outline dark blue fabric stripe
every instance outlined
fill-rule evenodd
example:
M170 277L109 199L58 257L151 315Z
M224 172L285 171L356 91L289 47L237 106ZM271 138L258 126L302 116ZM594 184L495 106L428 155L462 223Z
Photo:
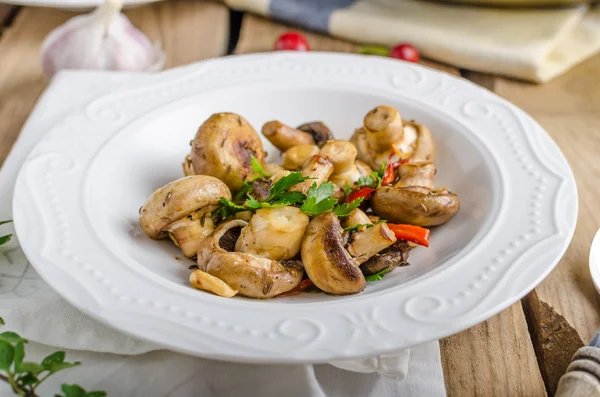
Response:
M333 11L350 6L357 0L271 0L269 6L270 13L274 18L296 25L322 32L328 32L330 18Z

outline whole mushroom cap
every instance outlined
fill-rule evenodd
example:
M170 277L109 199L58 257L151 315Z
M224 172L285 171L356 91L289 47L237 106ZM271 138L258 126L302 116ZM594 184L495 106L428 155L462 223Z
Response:
M174 222L181 219L206 206L217 205L221 196L231 200L231 193L228 187L223 182L216 178L204 175L194 175L185 177L169 183L154 192L140 209L140 226L149 237L157 239L165 237L164 229Z

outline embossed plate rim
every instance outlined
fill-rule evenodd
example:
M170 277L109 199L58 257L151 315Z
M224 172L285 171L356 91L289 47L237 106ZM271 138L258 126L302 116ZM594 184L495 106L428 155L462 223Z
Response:
M318 81L326 78L340 84L368 83L384 91L418 98L471 130L486 130L484 146L498 152L497 157L514 156L516 161L500 165L500 179L521 184L523 192L510 191L509 200L520 198L524 203L517 203L531 220L531 225L518 225L520 236L501 236L507 245L502 250L481 258L481 263L489 263L485 271L471 271L469 284L448 286L441 292L439 287L451 279L447 271L422 280L423 294L407 297L397 293L377 294L377 303L372 299L360 299L353 313L336 313L335 305L325 305L318 311L301 310L302 318L262 318L266 324L256 324L255 319L231 320L223 314L237 305L231 301L219 306L224 312L196 314L192 303L177 293L168 294L160 289L144 291L145 297L119 284L123 281L106 276L85 257L69 251L85 248L63 246L60 237L75 230L81 243L95 245L87 237L85 228L78 229L76 214L65 215L52 209L63 204L58 195L68 195L79 174L77 161L71 167L60 162L61 151L74 151L51 142L69 137L53 129L34 149L19 174L14 199L15 226L25 253L42 276L64 297L84 312L123 331L167 346L171 349L212 358L252 362L319 362L384 353L458 332L498 312L523 296L548 274L563 254L573 234L577 211L577 194L572 172L555 144L537 123L512 105L483 89L456 77L418 65L380 58L324 53L278 53L231 57L203 62L158 74L150 85L140 84L97 98L82 112L63 122L72 130L89 129L91 146L102 143L101 131L109 138L145 114L219 83L241 81L277 81L286 76ZM515 262L532 253L536 254L520 281L506 280ZM387 299L396 296L405 298L396 309L382 314ZM57 215L46 236L37 223L52 216L53 210ZM45 238L49 241L48 259L40 257L36 250ZM84 301L79 300L75 290L91 282ZM69 185L64 177L53 179L59 171L71 173L75 181ZM486 296L483 286L494 281L501 283ZM91 160L78 152L70 154L84 163ZM542 201L544 188L556 195ZM40 155L48 157L45 167L39 168ZM47 212L29 204L34 198ZM505 214L503 222L510 222L515 215ZM505 266L508 273L504 277L497 272ZM40 185L26 186L33 177ZM156 316L164 316L164 321L156 323ZM453 266L468 266L461 261ZM415 286L409 285L405 291L412 291ZM568 209L562 212L556 210L560 206Z

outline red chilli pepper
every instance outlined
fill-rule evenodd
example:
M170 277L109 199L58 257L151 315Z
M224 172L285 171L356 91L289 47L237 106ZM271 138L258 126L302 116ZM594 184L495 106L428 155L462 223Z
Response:
M409 241L422 246L429 247L430 230L422 227L412 225L404 224L397 224L387 223L387 225L394 233L397 239L402 240Z
M371 195L377 190L374 188L365 186L351 192L347 197L346 202L350 203L360 198L364 198L367 199L371 197Z
M387 163L385 171L381 184L384 185L388 185L394 182L396 176L395 174L395 170L401 165L399 164L403 164L404 160L400 162L396 162L388 164Z
M308 277L307 279L303 279L297 286L290 290L282 293L276 296L281 297L291 295L306 291L316 287L314 283Z

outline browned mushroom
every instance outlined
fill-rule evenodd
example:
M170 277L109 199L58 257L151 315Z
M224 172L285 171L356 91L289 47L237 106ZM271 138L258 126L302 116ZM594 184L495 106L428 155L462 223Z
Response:
M252 126L242 117L234 113L218 113L213 115L201 125L193 141L191 155L193 170L198 174L214 176L222 180L234 191L238 190L252 176L251 157L254 156L261 164L264 162L265 154L260 138Z
M334 135L326 125L322 122L311 122L300 125L297 129L308 133L312 136L316 144L321 147L330 140L334 139Z
M344 220L345 227L348 227L360 225L361 227L357 230L352 232L347 250L351 256L355 258L356 262L360 264L366 261L373 256L396 242L396 238L394 234L385 223L372 224L368 216L361 210L357 208Z
M298 191L306 194L312 184L316 183L317 186L328 179L332 173L334 168L332 161L328 156L316 155L306 162L302 169L302 176L312 178L293 186L288 190L293 191Z
M282 152L286 151L292 147L298 145L314 145L315 143L312 135L308 133L286 125L278 121L269 121L262 128L262 133L274 146Z
M211 211L215 209L219 199L223 197L231 199L230 189L222 182L212 176L196 175L182 178L168 184L154 192L140 209L140 224L145 233L153 239L165 238L170 235L173 240L182 250L187 257L195 256L199 245L203 239L213 231L214 227Z
M284 169L295 171L301 169L308 159L315 155L319 153L320 149L317 145L307 145L303 144L294 146L285 151L282 156L282 164Z
M322 146L320 154L329 157L332 161L334 168L329 180L338 187L341 188L347 185L353 185L359 179L361 175L356 164L357 149L352 143L342 140L331 140Z
M317 287L326 292L339 295L356 293L362 291L366 285L366 281L355 260L350 255L344 246L342 235L343 230L336 215L330 212L326 212L316 216L310 223L306 231L302 242L301 255L306 271L309 277Z
M294 266L285 266L282 262L246 253L234 251L238 237L247 223L241 220L233 220L222 224L204 241L198 253L197 262L199 270L203 271L223 281L240 295L253 298L270 298L290 290L299 284L302 278L303 271Z
M387 268L391 271L397 267L408 265L408 257L411 246L405 241L399 240L387 248L381 251L370 258L360 266L360 267L364 275L369 275L377 273Z

